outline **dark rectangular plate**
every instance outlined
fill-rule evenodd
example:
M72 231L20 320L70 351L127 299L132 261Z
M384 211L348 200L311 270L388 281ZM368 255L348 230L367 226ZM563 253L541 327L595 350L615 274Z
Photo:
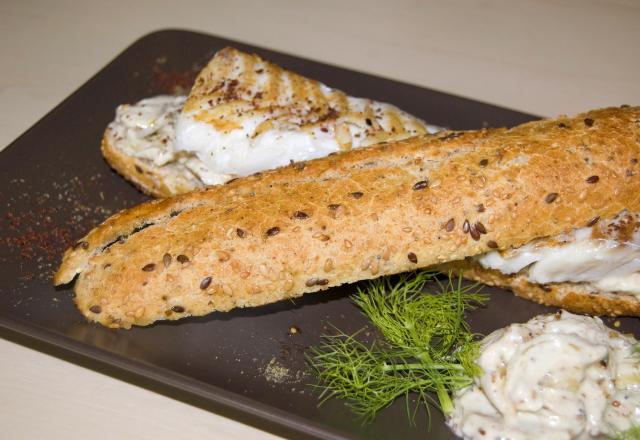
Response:
M0 236L3 244L0 248L0 335L78 363L279 434L293 437L393 439L425 438L428 423L425 411L420 412L413 426L409 425L403 402L398 402L380 414L374 423L366 426L339 401L331 401L320 407L304 357L306 347L317 344L330 323L349 333L361 329L367 323L348 298L355 286L348 286L259 308L240 310L128 330L111 330L85 322L72 303L73 294L70 288L55 289L50 280L64 249L110 214L148 199L112 171L100 156L99 144L105 126L113 119L115 106L158 94L188 90L196 74L216 51L228 45L256 53L287 68L357 96L364 96L391 103L431 123L456 129L472 129L488 126L513 126L535 117L426 89L201 34L175 30L155 32L138 40L0 154ZM474 330L485 333L513 322L522 322L548 309L495 289L484 289L493 295L488 307L473 313L470 318ZM430 438L452 438L439 413L432 411ZM622 328L640 335L638 320L622 319ZM289 335L291 325L300 329L300 333Z

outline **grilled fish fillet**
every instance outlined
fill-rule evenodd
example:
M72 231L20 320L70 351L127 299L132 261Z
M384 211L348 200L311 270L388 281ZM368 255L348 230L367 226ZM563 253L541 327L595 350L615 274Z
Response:
M122 105L117 109L116 118L107 128L102 143L103 154L113 168L148 194L160 197L166 197L209 185L220 184L235 178L301 161L322 157L332 153L368 146L384 141L389 142L438 130L392 105L361 98L355 98L321 83L286 70L255 55L244 53L232 48L226 48L218 52L198 76L188 98L163 96L146 99L132 105Z

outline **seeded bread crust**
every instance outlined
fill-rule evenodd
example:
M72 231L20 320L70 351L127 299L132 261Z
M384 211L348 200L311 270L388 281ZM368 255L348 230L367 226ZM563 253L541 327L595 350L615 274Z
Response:
M336 155L280 169L168 199L153 201L114 215L66 252L54 283L68 283L79 273L75 286L77 306L88 319L110 327L144 326L156 321L265 304L338 285L462 259L492 250L519 246L535 238L555 235L587 224L594 216L611 217L624 209L640 211L640 107L600 109L569 118L533 122L510 129L497 129L424 136ZM587 177L599 175L597 184L586 183Z
M104 158L111 167L123 177L131 182L144 193L153 197L163 198L191 191L204 187L203 183L184 167L178 164L171 163L161 166L154 165L152 161L131 156L108 140L112 138L107 127L101 143L101 150Z
M608 293L595 291L585 284L571 283L554 283L543 285L529 282L524 275L506 275L496 270L485 269L476 262L470 261L451 264L443 269L451 269L469 279L493 286L509 289L517 296L545 305L558 307L576 313L595 315L622 316L640 316L640 302L635 296L621 292Z

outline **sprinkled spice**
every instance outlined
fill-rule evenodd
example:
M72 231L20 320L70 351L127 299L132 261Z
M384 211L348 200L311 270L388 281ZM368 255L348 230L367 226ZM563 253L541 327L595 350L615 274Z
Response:
M493 240L489 240L487 243L487 246L492 249L496 249L498 248L498 244L494 241Z
M487 160L489 159L482 159L479 163L479 164L481 167L485 167L487 166L489 161Z
M598 223L601 217L597 216L593 218L587 223L587 227L591 227Z
M329 204L327 208L331 210L334 211L340 208L341 205L339 204Z
M598 182L599 180L599 176L595 175L592 175L586 179L586 182L590 184L594 184Z
M418 260L416 254L412 252L409 252L407 255L408 260L412 263L417 264Z
M470 230L470 225L469 221L465 219L462 229L464 233L468 233Z
M185 311L184 307L177 305L171 308L172 311L178 313L183 313Z
M154 271L155 267L155 265L154 263L150 263L146 265L142 268L143 271L148 272Z
M487 232L487 231L485 227L480 221L476 222L474 226L477 231L481 234L486 234Z
M269 236L274 236L280 233L280 228L276 226L271 228L266 231L266 235Z
M92 313L97 314L101 313L102 311L102 309L100 305L94 305L89 308L89 309Z
M455 222L454 218L452 218L448 220L445 225L445 230L448 232L452 232L455 227Z
M481 235L479 231L474 227L471 227L469 232L473 240L477 241L479 240Z
M590 118L586 118L585 117L584 122L587 127L592 127L594 124L594 120Z
M236 231L237 236L241 238L244 238L245 236L245 231L243 229L237 228Z
M207 289L210 285L212 281L212 277L208 276L203 279L202 280L199 287L200 287L201 290L203 290Z
M365 121L368 126L372 126L372 120L370 118L366 118Z
M545 196L545 202L549 204L554 202L558 197L558 193L550 193Z
M142 168L138 165L135 165L135 169L138 173L143 174L144 172Z
M428 180L423 180L415 183L412 188L414 189L412 190L419 190L426 189L428 186Z
M306 212L302 211L296 211L295 213L294 211L293 217L297 219L305 219L309 218L309 216Z
M351 196L356 199L360 199L364 194L362 192L356 191L358 192L354 192L350 193Z
M177 261L183 264L189 262L189 258L186 256L182 254L181 254L177 256Z
M479 213L485 212L485 206L482 204L478 204L476 208Z

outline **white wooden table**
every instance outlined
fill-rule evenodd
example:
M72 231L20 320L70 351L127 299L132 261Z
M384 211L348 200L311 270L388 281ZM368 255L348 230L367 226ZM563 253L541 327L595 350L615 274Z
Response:
M469 97L515 109L546 116L577 112L606 105L640 104L640 1L568 0L562 2L513 0L452 1L388 0L263 1L253 0L151 1L8 1L0 2L0 150L19 135L138 37L163 27L197 30ZM0 339L0 437L8 439L215 438L233 439L270 438L270 434L132 385Z

